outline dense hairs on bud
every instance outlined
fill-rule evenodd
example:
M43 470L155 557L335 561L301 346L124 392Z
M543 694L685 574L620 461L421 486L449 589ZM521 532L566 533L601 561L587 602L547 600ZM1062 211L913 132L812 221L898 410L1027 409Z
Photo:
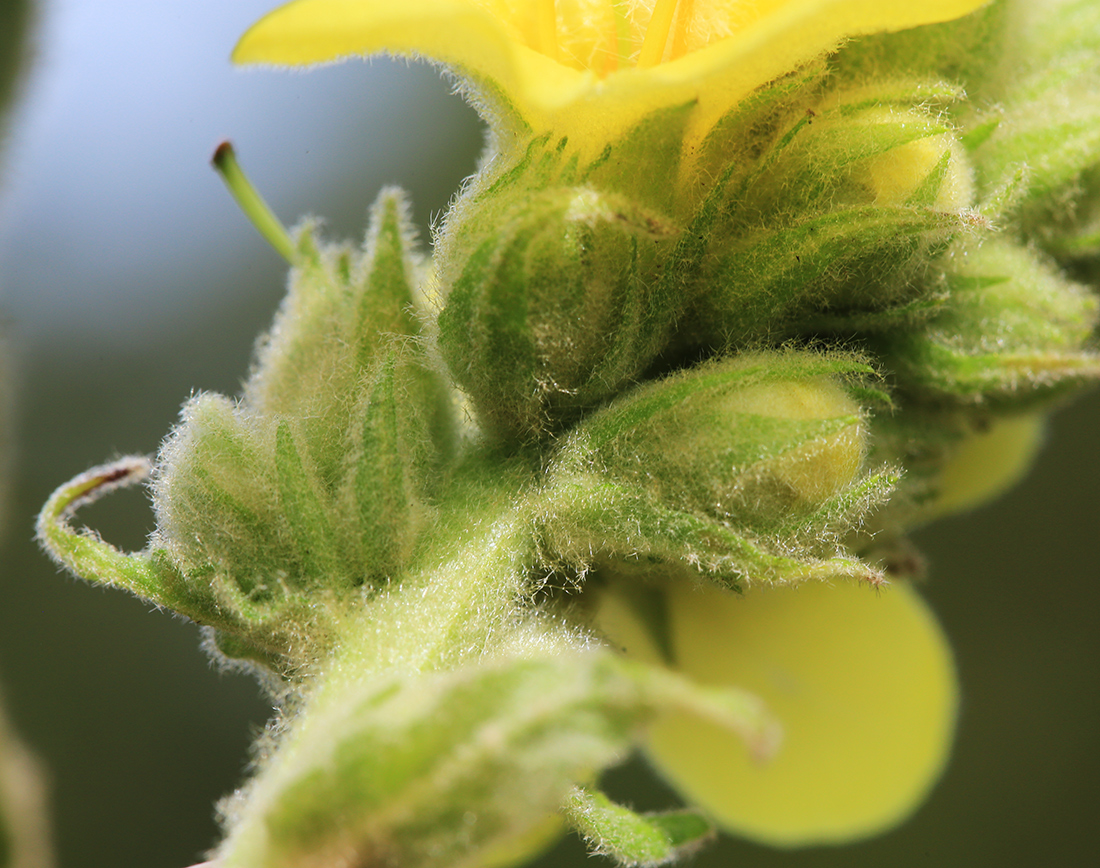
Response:
M641 373L661 349L680 308L679 300L655 293L652 278L657 257L674 231L664 220L642 210L622 196L581 187L553 188L519 203L469 257L449 293L438 321L441 352L460 386L469 393L483 427L498 438L534 439L560 429L617 393Z
M755 581L781 582L840 575L876 580L875 572L838 551L838 531L854 523L886 497L897 477L892 470L864 474L866 423L860 402L876 394L856 385L870 370L856 358L790 351L748 354L707 364L640 387L578 425L563 444L548 480L542 542L550 555L585 569L605 559L694 571L734 585Z
M960 246L947 260L946 297L937 313L920 326L888 331L876 342L888 366L896 373L898 385L913 400L1023 408L1054 397L1100 376L1100 357L1087 347L1100 318L1100 301L1085 287L1070 281L1038 255L999 238L981 244Z

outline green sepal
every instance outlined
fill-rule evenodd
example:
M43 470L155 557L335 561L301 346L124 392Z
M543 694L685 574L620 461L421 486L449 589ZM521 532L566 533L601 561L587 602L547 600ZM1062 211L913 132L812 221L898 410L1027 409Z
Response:
M808 314L799 320L799 327L804 333L819 336L834 335L873 334L894 330L915 328L924 323L943 309L947 302L947 294L941 288L883 310L845 311L821 311L814 314Z
M979 246L970 245L957 250L947 261L948 272L944 278L948 297L940 312L920 326L882 335L877 344L900 389L924 400L970 403L993 402L1000 406L1027 406L1046 400L1100 377L1100 356L1088 348L1100 316L1100 301L1085 287L1071 282L1039 256L1004 239L992 239Z
M755 91L739 102L708 131L691 162L691 171L699 179L701 191L708 197L716 187L725 187L733 177L755 165L777 139L784 135L795 119L806 116L805 107L818 101L821 86L827 72L824 62L810 63ZM710 178L712 183L707 186L703 180Z
M761 229L731 243L713 268L710 293L702 295L685 326L700 341L721 346L734 346L765 338L773 340L804 333L803 320L838 310L838 317L858 317L873 322L877 314L888 320L895 315L892 308L912 303L913 280L923 272L927 259L946 247L955 234L969 226L961 216L927 208L862 206L811 217L790 227Z
M445 283L454 270L462 268L463 251L469 251L491 229L498 214L530 195L555 187L579 185L618 194L648 209L660 212L675 203L674 186L669 184L670 175L674 176L682 156L683 133L696 103L689 103L665 107L643 117L617 140L610 142L597 154L581 154L566 137L555 137L549 132L528 139L523 152L509 160L501 153L481 172L473 178L461 197L453 205L439 233L437 253Z
M335 577L340 577L341 584L349 578L342 567L337 540L326 505L305 468L288 421L282 418L275 426L274 462L279 510L285 519L285 527L294 559L286 565L294 565L305 583L315 582L320 587L327 587Z
M613 482L598 474L558 477L546 495L546 506L539 523L540 558L549 569L565 569L583 576L595 568L607 566L644 577L666 577L676 571L696 576L739 592L748 584L786 584L847 579L881 585L884 576L876 567L840 550L838 543L838 515L856 522L887 499L898 479L896 472L883 471L868 475L847 498L838 497L821 506L821 510L788 528L788 533L754 533L754 529L723 522L713 517L669 508L631 486Z
M685 129L696 103L690 102L660 109L645 116L618 141L614 142L601 158L589 167L583 178L585 184L595 189L616 192L658 213L675 214L680 204L678 185L670 180L675 178L680 168Z
M363 388L348 436L343 482L334 502L350 528L346 551L366 567L369 575L380 578L396 576L409 560L419 535L432 513L431 504L439 489L444 457L433 446L440 439L432 436L444 411L440 406L442 396L424 359L401 350L389 354L368 376L367 388Z
M612 801L599 791L576 787L571 791L564 804L563 811L573 829L584 838L592 855L609 857L624 868L649 868L672 863L687 857L716 837L715 827L700 812L688 809L655 813L639 814Z
M944 81L965 83L969 99L985 101L998 82L994 71L1005 57L1005 38L1010 2L991 2L965 16L941 23L866 36L851 40L830 61L831 70L838 79L864 81L919 78L926 76ZM968 107L963 104L959 108L965 113Z
M973 409L949 408L912 403L895 412L874 414L871 419L873 451L871 456L876 460L903 464L906 470L889 502L868 521L864 530L868 538L855 545L860 548L881 547L882 540L874 537L885 531L888 545L907 530L922 523L921 516L935 499L937 476L957 445L975 428L988 423L988 409L976 414Z
M936 164L907 198L904 204L914 207L933 208L936 204L943 186L948 180L955 156L950 149L946 149Z

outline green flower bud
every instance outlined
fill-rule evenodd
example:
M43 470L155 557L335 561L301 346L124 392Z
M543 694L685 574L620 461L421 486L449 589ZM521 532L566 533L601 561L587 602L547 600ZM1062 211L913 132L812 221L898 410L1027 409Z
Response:
M567 439L551 476L545 546L565 561L587 566L595 555L621 560L639 558L678 563L735 584L748 580L787 581L830 572L871 577L869 572L837 552L837 529L854 521L889 492L895 476L887 471L863 477L867 428L858 399L874 395L843 380L870 372L857 359L789 352L749 354L701 366L634 390L583 422Z
M899 388L925 400L1024 406L1054 396L1100 376L1100 359L1087 345L1100 318L1100 303L1086 288L1069 281L1038 256L1007 241L994 239L979 246L969 245L958 248L948 260L945 281L947 296L939 312L918 328L911 326L884 334L879 344L888 368L896 373Z
M704 239L693 263L685 264L674 254L667 269L698 288L689 293L696 303L683 328L695 342L727 346L806 333L823 310L838 318L833 327L856 315L888 315L890 309L910 301L924 288L919 280L929 258L978 218L968 210L972 200L971 170L951 128L929 110L912 106L931 101L947 102L959 95L957 89L914 81L887 88L842 90L817 97L813 109L788 110L774 127L769 145L746 167L732 164L685 232L685 239Z
M657 282L658 266L682 227L673 217L684 129L694 103L659 110L647 115L594 158L582 159L566 138L535 137L520 158L509 162L501 155L478 174L450 211L438 235L434 256L444 306L438 319L439 347L458 385L468 392L482 427L499 441L513 437L530 441L563 428L637 379L664 347L685 302L679 286Z
M486 235L472 251L451 286L438 320L440 350L459 385L468 392L484 427L499 438L535 439L577 419L583 412L602 403L640 375L663 346L680 306L680 299L654 291L652 276L663 245L675 232L667 222L619 195L582 187L555 187L525 198L484 228Z
M413 248L413 232L402 193L384 189L373 208L364 250L360 255L345 247L318 248L310 226L301 232L288 294L269 334L259 341L254 368L244 390L243 406L256 415L295 418L301 426L306 448L326 487L332 488L346 470L347 452L344 435L356 427L364 406L358 401L370 390L371 370L399 344L409 345L401 354L410 359L422 339L414 289L422 267ZM446 401L438 377L422 364L419 387L408 384L415 403L424 407L435 448L450 450Z
M646 486L662 501L681 509L706 512L724 521L751 523L808 512L849 486L862 467L865 435L861 410L840 383L821 375L797 379L798 370L770 356L749 356L707 366L636 391L582 428L608 474Z

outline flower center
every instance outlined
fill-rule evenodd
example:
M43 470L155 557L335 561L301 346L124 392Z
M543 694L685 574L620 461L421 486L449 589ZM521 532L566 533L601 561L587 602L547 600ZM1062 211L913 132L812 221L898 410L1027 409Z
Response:
M775 0L747 4L742 0L533 0L480 0L495 14L515 27L519 40L533 49L563 64L579 69L590 70L603 77L625 67L648 68L677 58L733 33L750 18L759 17L761 6L775 6Z

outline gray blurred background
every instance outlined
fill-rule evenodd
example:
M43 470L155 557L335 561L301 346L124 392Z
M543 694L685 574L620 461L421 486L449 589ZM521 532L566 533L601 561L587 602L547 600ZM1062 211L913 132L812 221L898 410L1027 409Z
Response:
M241 781L251 739L271 711L249 677L217 673L198 649L197 628L118 592L102 591L58 573L30 541L33 515L55 486L88 467L121 454L153 452L192 390L236 391L247 370L253 339L268 323L283 293L284 265L240 215L207 162L218 140L232 138L247 171L286 223L308 212L325 218L331 238L360 239L368 206L384 183L409 189L423 233L464 176L472 171L483 140L477 120L430 67L378 60L300 73L232 69L226 58L236 38L274 0L52 0L39 6L19 102L8 121L0 191L0 320L15 386L16 446L7 521L0 547L0 678L11 718L49 770L59 862L63 868L184 868L217 840L211 804ZM1100 864L1100 565L1100 397L1095 392L1055 416L1047 446L1029 480L998 504L925 530L918 538L933 567L925 590L953 641L965 690L957 749L944 779L912 822L879 839L846 848L779 852L727 840L697 859L698 866L1009 866ZM117 494L81 515L113 543L140 549L152 523L143 491ZM665 807L671 797L636 764L613 774L610 786L642 808ZM543 864L582 865L583 849L566 841Z

